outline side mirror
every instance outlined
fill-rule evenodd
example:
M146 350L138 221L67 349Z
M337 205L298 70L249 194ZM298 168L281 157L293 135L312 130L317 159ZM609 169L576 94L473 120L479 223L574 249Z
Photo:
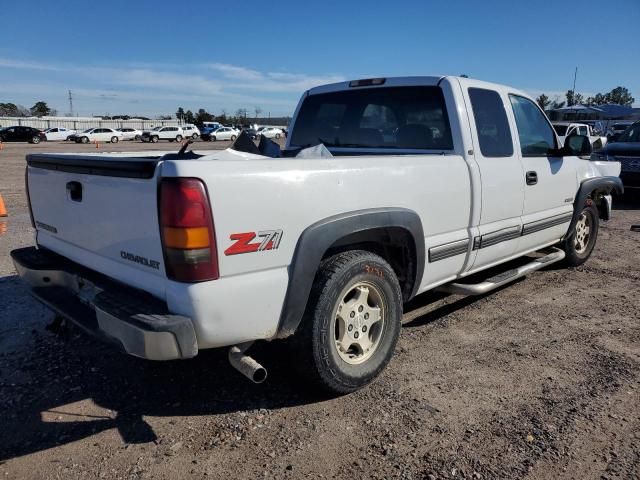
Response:
M572 156L587 157L591 155L592 151L592 146L590 142L589 137L581 135L572 135L565 139L564 147L562 149L562 156Z

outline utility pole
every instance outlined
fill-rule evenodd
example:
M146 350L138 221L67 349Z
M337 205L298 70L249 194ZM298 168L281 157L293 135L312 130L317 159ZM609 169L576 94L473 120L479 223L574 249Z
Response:
M73 106L72 93L70 89L68 92L69 103L70 113L70 114L73 118Z
M577 76L578 67L576 66L574 74L573 87L573 91L575 97L576 80Z

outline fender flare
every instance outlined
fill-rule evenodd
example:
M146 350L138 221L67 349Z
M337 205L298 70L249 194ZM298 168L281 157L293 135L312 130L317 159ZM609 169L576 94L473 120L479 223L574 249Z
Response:
M611 193L613 190L617 194L621 194L625 191L621 180L619 177L611 176L605 176L601 177L590 178L582 182L580 186L574 202L574 210L572 219L568 229L567 234L573 230L578 220L583 205L585 205L588 196L595 191L601 191L607 194Z
M416 252L416 271L410 299L415 295L421 282L425 264L425 244L422 223L418 214L414 211L403 208L378 208L355 211L337 215L318 221L305 229L299 237L289 269L289 281L279 323L277 337L284 338L293 334L302 320L318 268L325 253L335 242L351 234L373 229L395 227L407 230L413 238Z

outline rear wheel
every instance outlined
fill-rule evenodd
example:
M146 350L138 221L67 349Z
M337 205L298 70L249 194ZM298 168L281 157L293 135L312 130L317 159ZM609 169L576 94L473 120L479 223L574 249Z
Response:
M354 391L368 384L382 372L390 360L399 336L402 312L402 298L399 283L393 270L385 260L374 254L364 251L349 251L332 256L323 262L316 276L297 342L302 367L305 375L310 381L324 390L342 394Z
M34 136L33 138L32 136L31 143L34 144L39 144L41 139L40 138L39 136Z
M565 263L569 266L578 266L583 264L590 256L595 246L599 229L599 214L595 205L591 202L584 206L580 213L575 226L564 241L562 246L566 254Z
M119 139L117 136L113 136L110 141L112 142L110 143L118 143Z
M196 140L198 138L198 134L194 133L191 138L194 140Z
M135 141L139 141L141 138L141 136L139 135L135 135L134 139Z
M83 144L89 143L89 138L85 136L84 135L81 139L81 143L85 143Z

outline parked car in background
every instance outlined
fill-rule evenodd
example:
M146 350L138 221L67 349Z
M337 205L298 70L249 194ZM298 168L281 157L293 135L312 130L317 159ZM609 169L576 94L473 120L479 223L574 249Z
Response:
M205 133L205 130L210 133L210 132L222 127L224 126L218 122L202 122L202 128L200 129L201 133Z
M143 142L147 142L156 143L160 140L167 140L170 142L176 141L178 142L182 141L184 137L184 133L181 127L169 126L160 127L156 127L150 131L146 131L142 133L141 139Z
M197 126L196 126L192 124L186 124L181 127L183 130L184 138L190 138L194 139L198 138L201 134L201 133Z
M100 128L89 128L82 132L70 136L69 139L75 141L76 143L105 142L116 143L122 138L122 133L111 128L102 127Z
M264 136L266 138L273 138L278 139L285 135L282 129L275 127L263 127L258 131L258 135Z
M640 122L635 122L625 130L625 132L618 137L616 141L611 141L601 150L592 154L592 160L607 161L616 161L621 163L621 170L620 177L624 185L625 189L640 189Z
M201 137L203 141L207 141L228 140L235 141L235 140L239 134L239 131L231 127L222 127L207 133L202 133Z
M126 127L124 128L119 128L115 130L122 133L121 141L122 140L140 140L140 139L142 135L142 131L137 129Z
M614 142L634 123L631 121L627 121L625 122L618 122L609 127L607 134L608 140L610 142Z
M38 129L24 126L11 126L0 129L0 142L20 142L25 141L36 145L42 141L46 141L46 137L44 133Z
M257 130L253 128L243 128L243 130L242 131L248 135L251 139L256 139L257 137Z
M45 135L47 141L64 141L68 140L69 136L70 136L76 133L76 130L68 129L61 127L52 127L54 128L49 128L43 131Z
M607 142L607 137L596 135L592 126L584 123L558 122L553 122L552 125L563 145L566 138L575 135L579 135L588 137L593 148L595 150L602 148Z

